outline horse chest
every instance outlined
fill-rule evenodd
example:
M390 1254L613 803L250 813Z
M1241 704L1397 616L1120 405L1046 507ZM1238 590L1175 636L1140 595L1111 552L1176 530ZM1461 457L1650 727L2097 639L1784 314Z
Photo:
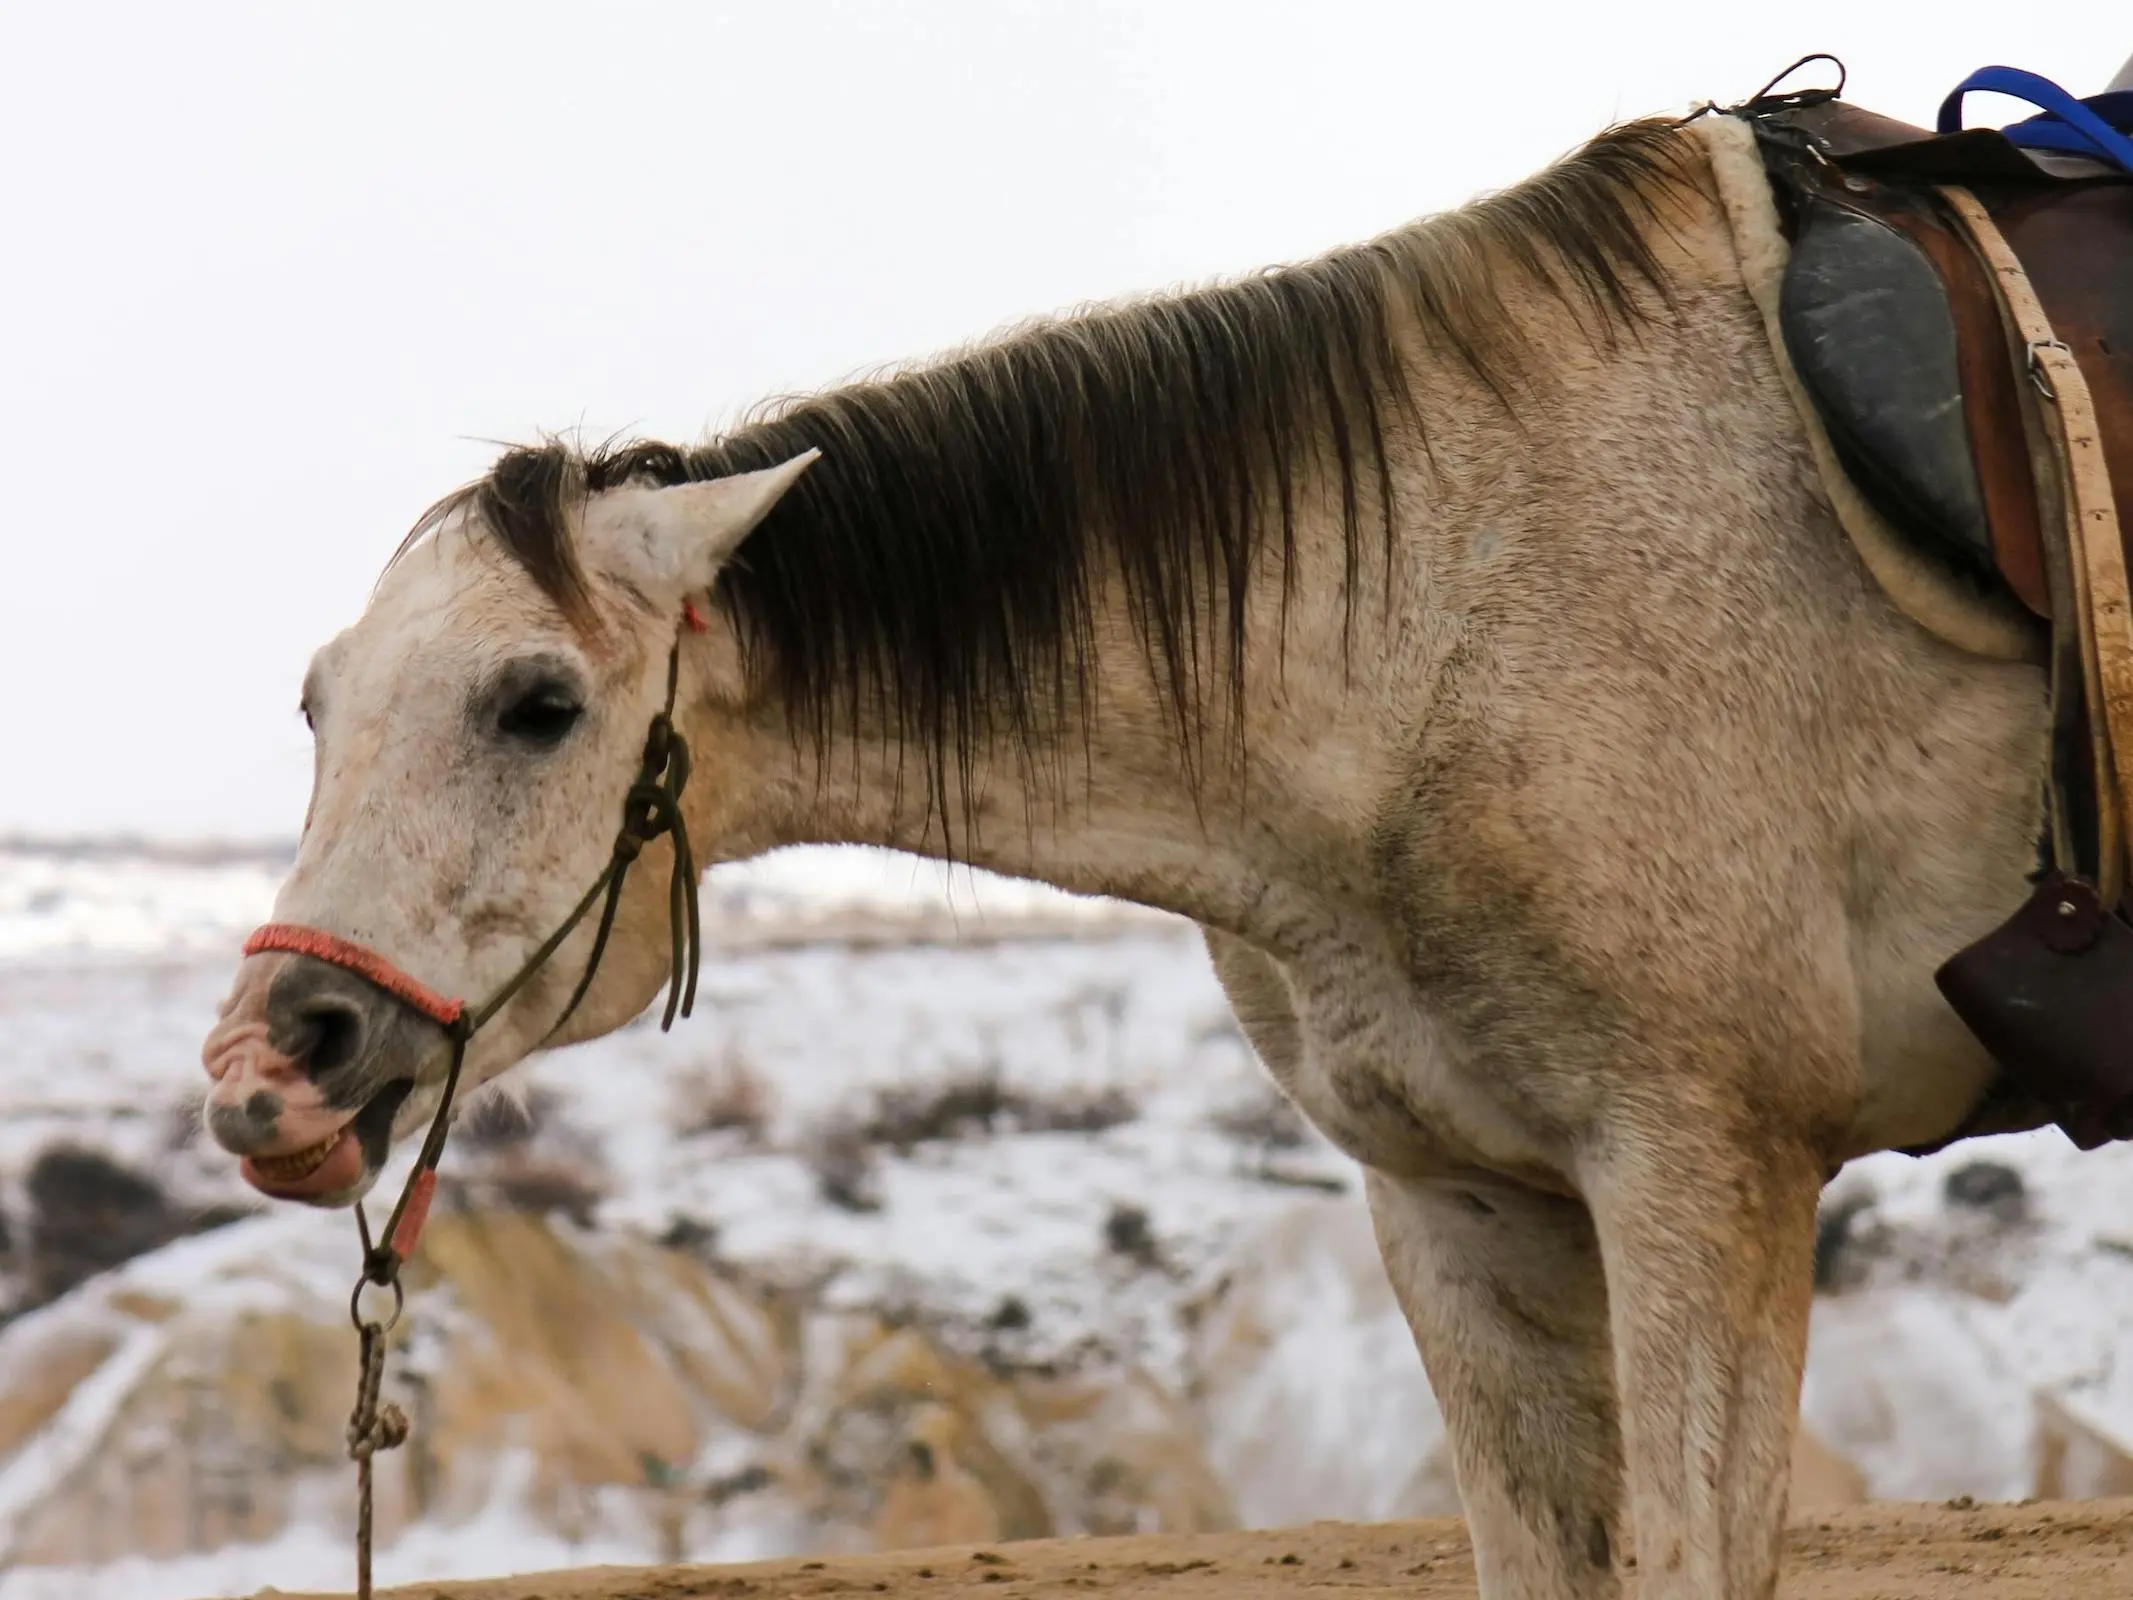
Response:
M1501 1088L1404 973L1367 967L1319 977L1291 974L1299 1048L1287 1062L1268 1064L1301 1111L1344 1153L1366 1166L1392 1175L1419 1178L1480 1170L1516 1177L1548 1189L1562 1188L1561 1169L1541 1131L1500 1093Z

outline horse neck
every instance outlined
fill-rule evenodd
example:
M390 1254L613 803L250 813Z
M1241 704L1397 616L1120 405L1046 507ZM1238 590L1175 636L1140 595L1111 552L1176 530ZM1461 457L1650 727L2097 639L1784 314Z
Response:
M969 781L970 804L957 791L953 771L946 812L926 790L927 752L834 726L825 740L773 713L752 717L743 729L715 713L691 743L720 753L721 782L701 800L704 815L690 819L712 859L734 859L789 845L862 845L894 849L1048 883L1072 892L1121 896L1187 912L1196 898L1184 884L1165 884L1165 862L1184 859L1195 827L1185 783L1156 771L1169 743L1127 735L1122 719L1101 718L1089 738L1048 738L1026 753L995 739L979 749ZM747 774L744 783L727 780L726 773Z
M1223 927L1241 924L1277 864L1266 859L1267 823L1302 808L1277 774L1300 708L1328 715L1315 674L1299 665L1338 649L1338 623L1326 624L1307 603L1292 603L1285 699L1271 697L1279 575L1255 586L1247 672L1253 706L1240 747L1225 687L1214 674L1190 741L1164 706L1121 606L1105 603L1093 619L1092 718L1041 731L1027 746L1002 731L978 747L966 788L950 766L946 808L927 789L928 751L835 721L825 730L792 721L778 705L759 706L747 717L701 707L685 730L715 768L690 820L710 859L733 859L792 844L856 844L894 849L1047 883L1070 892L1125 899Z

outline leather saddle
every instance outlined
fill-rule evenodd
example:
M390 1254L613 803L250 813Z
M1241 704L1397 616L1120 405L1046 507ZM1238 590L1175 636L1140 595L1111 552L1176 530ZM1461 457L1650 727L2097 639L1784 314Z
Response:
M2026 150L1995 129L1935 135L1834 99L1778 111L1757 127L1793 248L1781 297L1781 321L1789 352L1849 471L1895 527L1944 560L2008 588L2040 619L2053 614L2043 561L2037 491L2022 416L2027 364L2005 330L1993 275L1951 216L1940 190L1958 184L1976 194L2028 274L2050 320L2084 370L2102 424L2117 502L2133 512L2133 175L2070 153ZM2133 123L2133 89L2092 101Z
M1999 929L1953 957L1936 976L1945 996L2003 1068L1995 1095L2042 1106L2082 1148L2133 1135L2133 927L2125 905L2133 778L2133 609L2125 593L2133 520L2133 160L2133 89L2075 102L2045 81L1991 67L1951 95L1935 134L1816 92L1763 98L1729 110L1753 125L1791 250L1778 302L1785 347L1848 475L1904 539L1982 587L2008 591L2037 619L2050 667L2054 728L2045 790L2048 825L2032 898ZM1959 129L1965 91L2039 86L2032 99L2059 110L2008 130Z

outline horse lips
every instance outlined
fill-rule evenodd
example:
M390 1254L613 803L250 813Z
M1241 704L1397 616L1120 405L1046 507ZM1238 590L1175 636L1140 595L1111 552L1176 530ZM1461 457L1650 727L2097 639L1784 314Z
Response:
M364 1174L364 1156L354 1126L347 1126L315 1145L286 1155L267 1157L247 1157L239 1167L244 1180L270 1199L311 1200L345 1192L360 1182Z

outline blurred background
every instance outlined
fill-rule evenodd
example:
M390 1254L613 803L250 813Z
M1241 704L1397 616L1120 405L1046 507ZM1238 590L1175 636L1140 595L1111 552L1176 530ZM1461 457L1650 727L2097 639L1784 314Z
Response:
M1310 255L1518 180L1614 119L1742 98L1807 51L1841 55L1857 102L1924 125L1962 75L1998 61L2095 93L2133 47L2120 4L2036 8L1866 0L1830 15L1633 0L1618 6L1160 0L0 6L0 148L11 244L0 256L0 462L8 488L0 617L0 1335L0 1599L183 1596L346 1581L349 1236L344 1218L258 1213L193 1128L197 1044L243 932L265 912L303 808L310 759L295 697L307 655L350 619L415 513L512 442L549 430L693 437L761 400L941 350L1028 315ZM1190 932L1162 918L879 855L796 853L713 876L714 955L697 1021L668 1038L642 1028L532 1064L519 1105L490 1107L454 1148L395 1380L417 1434L383 1469L386 1579L1096 1531L1214 1528L1455 1509L1439 1420L1374 1258L1350 1166L1298 1123L1249 1059ZM2133 1492L2133 1373L2117 1361L2133 1309L2133 1164L2044 1135L1856 1164L1829 1190L1798 1487L1803 1500ZM1979 96L1973 122L2027 113Z

